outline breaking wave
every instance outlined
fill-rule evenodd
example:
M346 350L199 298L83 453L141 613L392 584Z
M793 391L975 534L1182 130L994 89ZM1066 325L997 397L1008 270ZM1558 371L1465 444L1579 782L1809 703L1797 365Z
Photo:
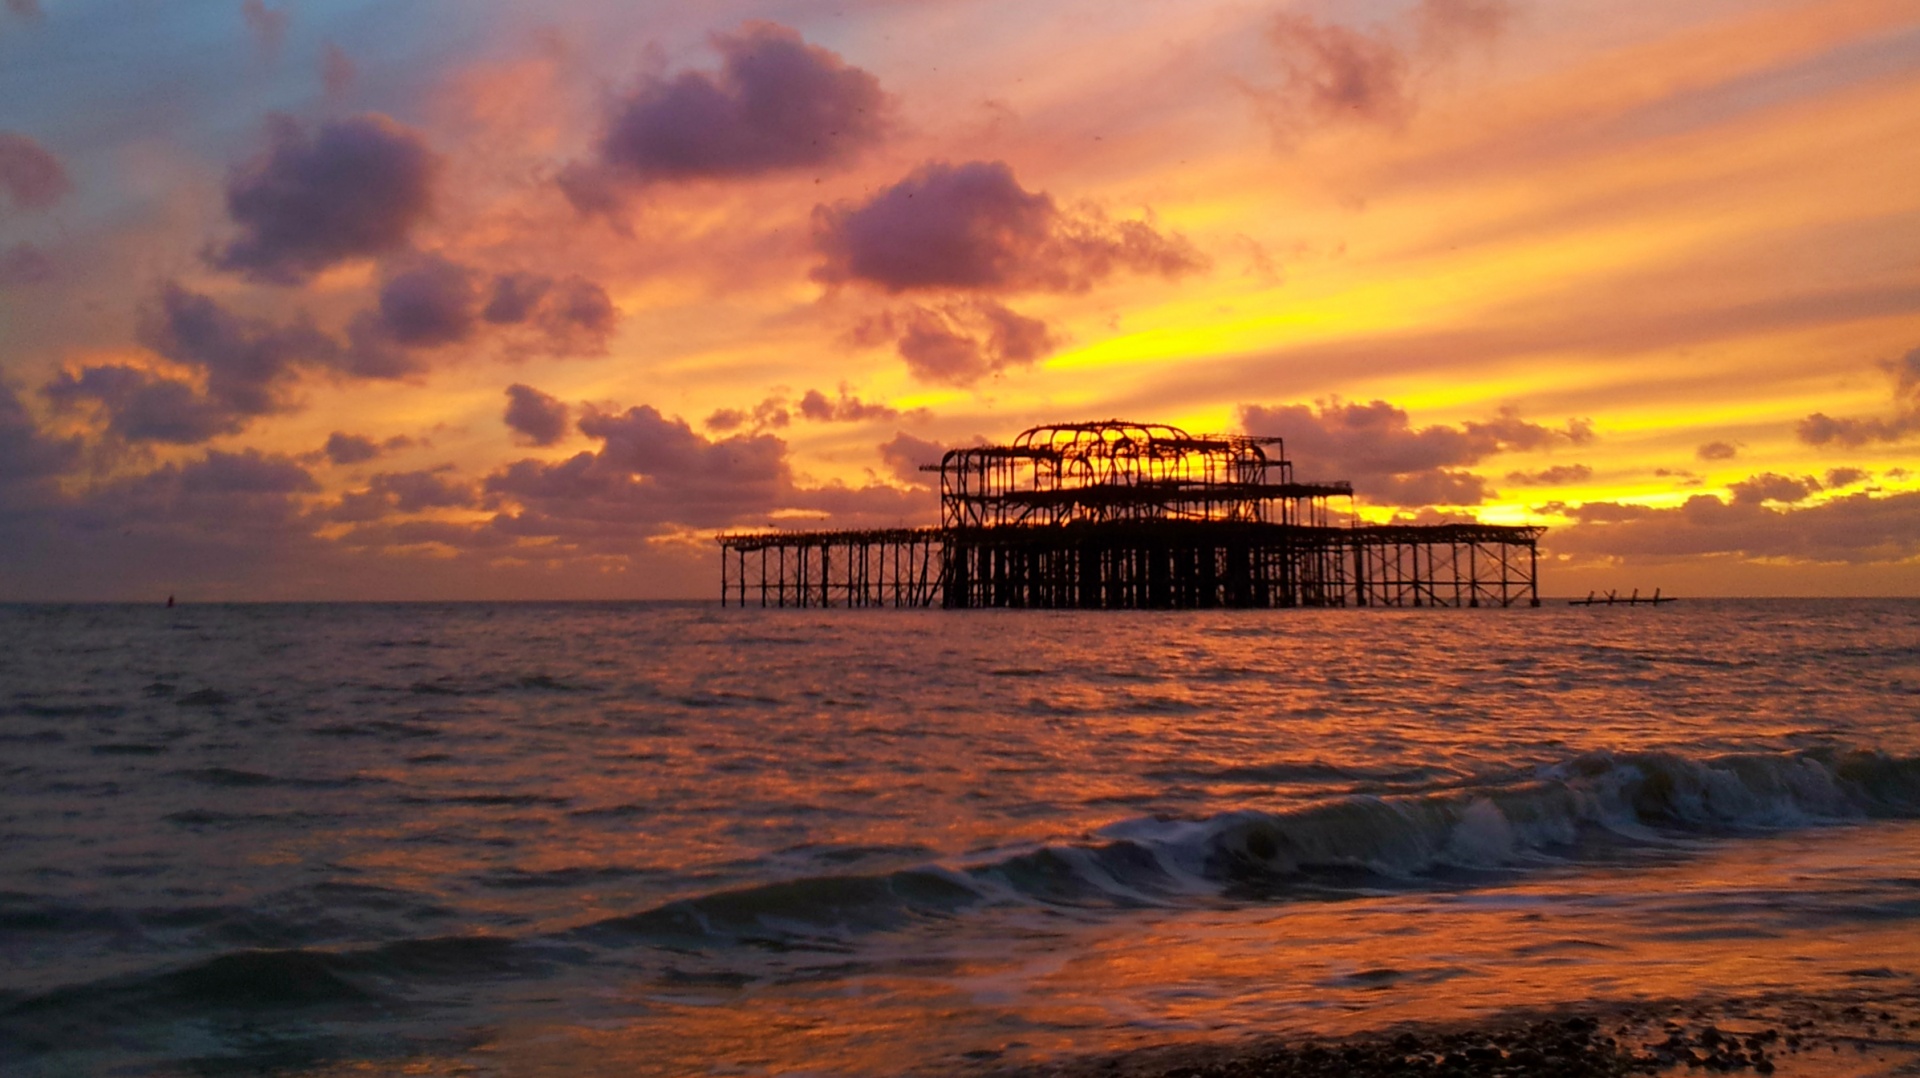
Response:
M620 937L667 946L824 945L864 932L896 930L917 921L951 918L974 906L1027 904L1082 909L1137 907L1226 898L1327 897L1330 891L1468 885L1476 874L1518 872L1534 866L1620 858L1641 851L1671 856L1689 841L1882 818L1920 818L1920 758L1895 758L1877 752L1815 752L1689 758L1667 753L1590 753L1538 771L1521 781L1408 796L1350 796L1283 813L1241 810L1195 819L1135 818L1107 826L1088 841L1001 852L974 861L925 865L880 874L817 876L695 896L587 926L579 933L604 942Z

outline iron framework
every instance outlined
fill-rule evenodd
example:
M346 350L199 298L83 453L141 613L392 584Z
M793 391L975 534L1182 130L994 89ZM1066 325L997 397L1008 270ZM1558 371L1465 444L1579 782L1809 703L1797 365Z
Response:
M1347 482L1298 482L1279 438L1189 434L1171 426L1113 421L1033 427L1009 445L953 449L927 470L940 475L941 526L892 530L742 533L720 536L722 604L807 607L866 606L971 608L1454 607L1538 605L1536 541L1544 529L1476 524L1342 526L1333 523L1332 500L1353 496Z

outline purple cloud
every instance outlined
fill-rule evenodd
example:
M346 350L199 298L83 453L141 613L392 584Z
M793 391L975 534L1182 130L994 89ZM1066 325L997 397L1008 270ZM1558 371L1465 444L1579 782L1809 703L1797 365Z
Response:
M1317 120L1356 120L1396 126L1404 122L1414 109L1409 84L1410 63L1399 47L1384 38L1291 12L1276 15L1268 33L1284 73L1289 97L1308 116Z
M1592 469L1587 465L1575 464L1574 465L1554 466L1534 472L1511 471L1506 477L1507 482L1520 486L1560 486L1584 482L1592 478Z
M563 401L523 384L513 384L506 389L508 403L504 415L505 424L516 433L522 443L538 446L550 446L564 439L568 429L569 408Z
M138 333L140 342L162 356L199 373L205 388L185 380L126 365L91 366L57 376L43 391L63 410L89 402L101 408L109 432L128 441L191 444L239 431L254 417L288 410L287 390L303 368L337 364L340 352L335 342L303 321L285 326L234 314L211 299L169 281L155 302L142 311Z
M45 16L37 0L5 0L5 8L16 16L29 20L37 20Z
M891 476L900 482L911 487L930 488L938 484L938 475L921 471L922 466L939 464L947 451L952 447L910 435L904 432L897 432L893 438L877 447L881 457Z
M387 276L380 289L378 308L381 326L392 341L405 347L436 347L468 340L478 322L479 293L475 272L438 256L426 256Z
M0 289L10 288L43 283L52 280L56 272L53 260L42 250L34 244L22 241L5 250L0 252Z
M1205 261L1184 237L1164 237L1147 224L1135 221L1111 222L1095 214L1063 212L1048 194L1023 190L1004 161L975 161L957 165L935 160L862 203L843 203L814 210L814 243L826 261L813 272L816 279L832 284L859 282L892 293L933 290L1000 292L1035 291L1080 292L1121 269L1173 277L1202 268Z
M1357 496L1373 504L1408 506L1477 504L1493 494L1482 477L1463 470L1501 452L1534 450L1557 443L1582 444L1591 439L1591 425L1574 419L1561 431L1523 420L1509 407L1491 421L1414 428L1406 411L1379 399L1364 405L1335 400L1317 405L1241 406L1242 428L1252 433L1279 435L1298 472L1305 478L1352 481Z
M311 132L293 118L277 114L269 120L270 147L264 154L233 170L227 185L227 212L240 229L240 237L208 256L214 265L269 283L297 284L334 265L404 247L414 227L429 214L441 161L419 134L382 115L368 114L321 125Z
M1774 473L1762 473L1731 484L1729 488L1735 504L1756 505L1768 502L1791 504L1801 502L1822 489L1821 484L1811 476L1798 479Z
M1665 509L1591 502L1575 511L1577 525L1552 531L1545 543L1551 552L1618 557L1680 557L1723 555L1855 564L1904 561L1920 554L1920 493L1907 492L1881 497L1860 493L1801 508L1777 508L1752 500L1727 502L1710 495L1696 495L1680 506Z
M379 457L383 451L381 446L369 438L336 431L331 433L321 452L335 465L343 466L366 462Z
M619 414L591 413L579 421L578 430L603 444L598 451L582 452L557 464L529 459L517 462L487 478L486 491L518 502L522 510L500 524L524 535L596 534L609 529L625 529L628 534L645 534L676 524L695 527L724 527L769 514L792 487L783 441L770 435L741 435L711 440L694 433L683 420L667 418L651 407L640 406Z
M570 167L562 180L564 190L582 211L607 209L617 188L651 183L750 177L789 169L840 165L883 137L888 101L873 75L849 65L832 52L805 43L796 31L773 23L754 22L734 34L714 35L713 43L723 62L718 73L684 72L674 78L648 78L611 111L593 163Z
M72 189L72 183L59 159L31 137L12 131L0 130L0 191L4 191L15 206L25 209L45 209L55 204Z

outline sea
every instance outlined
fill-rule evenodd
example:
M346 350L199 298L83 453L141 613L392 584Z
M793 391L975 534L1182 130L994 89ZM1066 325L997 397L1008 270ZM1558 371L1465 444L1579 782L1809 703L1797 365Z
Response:
M956 1074L1256 1031L1321 1036L1578 1002L1916 988L1920 962L1920 600L1687 601L1651 607L1100 612L725 609L711 603L0 605L0 1074L853 1075Z

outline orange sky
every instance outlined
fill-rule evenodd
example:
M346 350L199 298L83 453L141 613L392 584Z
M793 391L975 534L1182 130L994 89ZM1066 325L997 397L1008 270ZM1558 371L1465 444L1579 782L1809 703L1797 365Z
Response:
M48 0L0 9L0 520L0 599L705 597L718 586L711 535L726 528L928 523L934 502L912 465L1043 422L1115 417L1284 436L1302 477L1353 480L1362 515L1545 523L1543 592L1660 586L1680 594L1920 594L1920 2L1417 0L1409 3L921 2L635 4L438 0L400 6L324 0L172 6Z

